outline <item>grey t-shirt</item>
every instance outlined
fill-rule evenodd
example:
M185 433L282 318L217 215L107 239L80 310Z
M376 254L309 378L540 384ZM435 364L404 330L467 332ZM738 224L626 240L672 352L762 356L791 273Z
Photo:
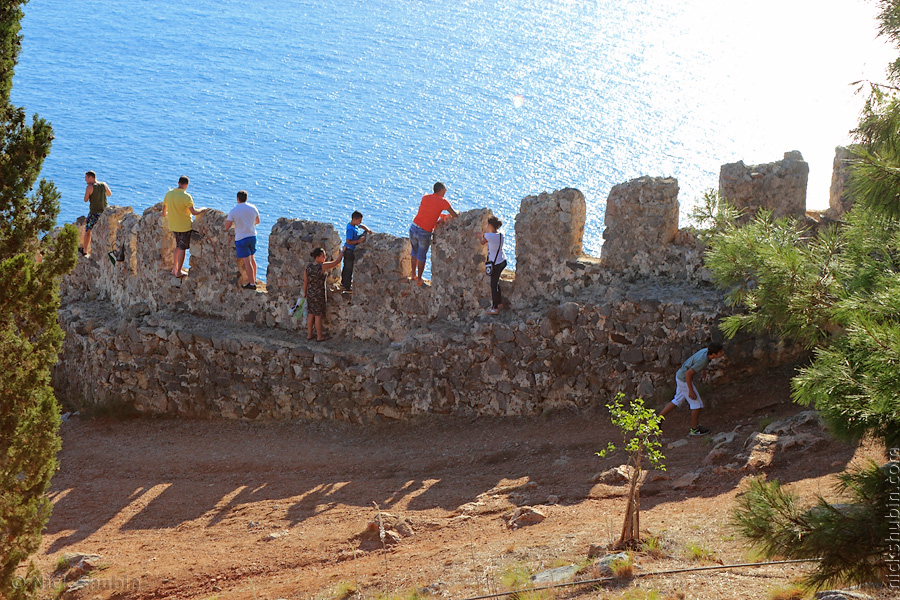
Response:
M695 373L699 373L707 367L709 363L708 352L708 348L703 348L687 359L683 364L676 374L678 380L686 382L686 375L688 370L693 369Z

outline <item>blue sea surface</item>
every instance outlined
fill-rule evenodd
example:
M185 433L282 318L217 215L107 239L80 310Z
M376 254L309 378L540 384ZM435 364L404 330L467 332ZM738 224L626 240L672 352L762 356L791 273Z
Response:
M43 172L62 192L61 221L70 222L85 212L83 172L91 168L113 189L112 204L133 206L138 213L158 202L183 173L189 176L195 204L229 211L237 190L245 189L262 214L259 262L264 273L269 229L280 216L332 222L341 234L352 210L361 210L370 228L405 236L421 197L437 179L448 185L448 198L459 211L487 206L511 225L522 197L565 187L580 188L588 202L585 249L599 254L606 197L613 185L641 175L676 176L680 182L682 213L708 188L717 186L719 165L741 159L751 162L777 161L785 150L800 149L811 163L810 203L826 204L833 146L845 142L861 102L847 84L886 64L874 39L873 8L860 0L809 14L815 3L763 0L749 8L701 0L521 0L491 1L309 0L80 0L32 0L25 5L22 52L14 81L13 101L51 121L57 137Z

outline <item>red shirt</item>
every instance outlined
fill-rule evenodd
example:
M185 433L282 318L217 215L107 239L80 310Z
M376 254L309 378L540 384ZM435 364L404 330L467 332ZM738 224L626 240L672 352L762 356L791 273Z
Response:
M433 232L442 212L451 208L450 203L439 194L435 193L423 196L416 216L412 222L427 232Z

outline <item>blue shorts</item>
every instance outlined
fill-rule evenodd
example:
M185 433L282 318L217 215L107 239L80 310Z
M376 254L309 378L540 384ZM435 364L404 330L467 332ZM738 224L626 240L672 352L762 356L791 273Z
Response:
M237 258L245 258L253 255L256 251L256 236L251 236L235 241L236 252Z
M411 257L419 262L426 262L427 254L431 244L432 238L432 234L426 231L417 225L412 223L409 232L411 247Z

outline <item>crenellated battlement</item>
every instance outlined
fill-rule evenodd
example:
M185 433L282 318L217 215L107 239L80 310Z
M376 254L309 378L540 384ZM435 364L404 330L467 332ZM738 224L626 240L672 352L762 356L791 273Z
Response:
M566 189L524 198L515 220L517 272L504 275L504 292L513 306L496 317L484 314L490 296L484 270L486 249L477 239L491 213L487 208L468 211L436 228L432 249L432 280L422 287L410 283L409 239L376 232L356 252L353 297L337 292L338 269L331 275L326 327L336 337L323 345L306 341L305 324L288 314L302 287L303 271L314 246L336 255L342 241L332 224L280 217L270 231L267 283L254 292L240 288L233 230L223 231L224 212L209 209L195 219L189 275L179 280L170 275L174 242L158 204L137 215L129 207L109 207L93 231L93 257L81 260L63 283L60 319L68 335L54 377L59 396L76 407L123 401L142 411L236 418L330 418L365 420L379 415L397 418L420 413L525 414L561 406L585 406L620 391L663 400L677 365L717 332L717 322L727 310L702 265L702 248L688 229L679 229L678 183L675 179L642 177L612 188L607 204L605 241L600 258L582 252L587 203L579 190ZM749 336L729 344L729 376L756 371L796 357L800 349ZM770 190L779 186L756 179L756 188L768 192L746 202L774 208L785 201ZM765 177L783 177L783 170L753 167ZM115 266L105 256L110 250L124 254Z

